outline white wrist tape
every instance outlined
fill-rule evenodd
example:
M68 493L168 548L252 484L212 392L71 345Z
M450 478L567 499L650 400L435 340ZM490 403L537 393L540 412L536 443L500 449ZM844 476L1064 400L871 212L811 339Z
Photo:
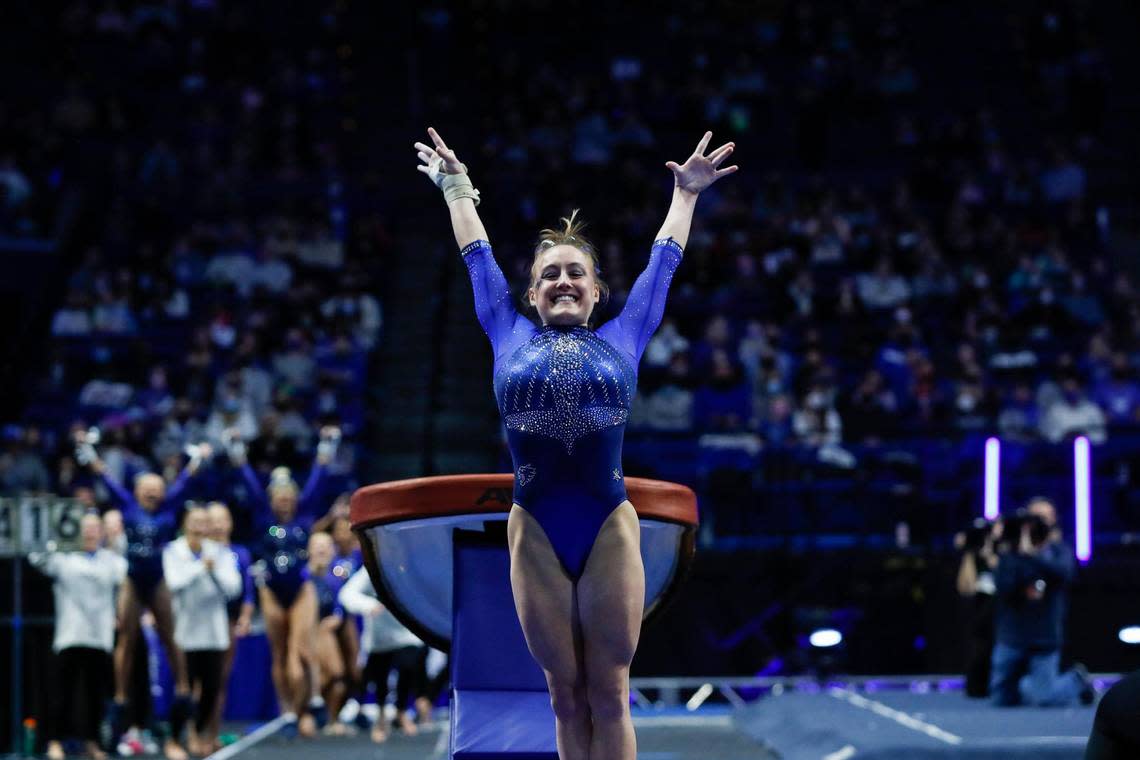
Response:
M451 201L462 198L471 198L475 205L479 205L480 199L479 191L473 187L470 179L466 173L460 174L450 174L444 175L440 186L443 192L446 202L450 203Z

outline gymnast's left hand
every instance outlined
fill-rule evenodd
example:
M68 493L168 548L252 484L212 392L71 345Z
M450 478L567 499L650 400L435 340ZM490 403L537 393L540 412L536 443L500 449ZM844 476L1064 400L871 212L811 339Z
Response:
M666 165L674 174L676 187L688 193L698 194L722 177L736 172L738 167L734 165L719 169L720 164L734 151L734 143L728 142L717 148L706 156L704 155L712 136L712 131L704 133L693 154L681 165L669 160Z

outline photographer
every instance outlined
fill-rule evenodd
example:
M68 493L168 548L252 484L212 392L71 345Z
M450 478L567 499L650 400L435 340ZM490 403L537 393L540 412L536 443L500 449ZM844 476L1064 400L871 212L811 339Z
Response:
M1003 523L997 563L994 573L996 592L996 641L992 658L991 694L996 705L1066 706L1079 701L1088 705L1095 696L1087 672L1081 664L1064 673L1059 672L1068 587L1075 570L1071 549L1061 541L1054 505L1046 499L1038 497Z
M998 524L979 517L968 530L955 536L955 546L963 552L956 583L958 594L969 603L969 641L965 680L966 695L970 697L981 698L988 696L994 636L995 581L993 572L998 563L995 544L999 531Z

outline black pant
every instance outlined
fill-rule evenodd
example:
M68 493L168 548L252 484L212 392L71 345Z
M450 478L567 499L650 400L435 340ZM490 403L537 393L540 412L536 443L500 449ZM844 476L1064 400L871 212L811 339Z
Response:
M1085 760L1132 760L1140 756L1140 723L1137 719L1140 714L1140 670L1124 678L1105 693L1099 703L1090 739L1086 749Z
M991 667L995 633L994 622L994 601L992 595L978 594L970 600L970 634L966 672L966 693L968 697L983 698L989 696L989 685L991 678Z
M45 734L48 740L60 740L70 738L98 741L100 724L106 702L109 696L113 682L111 654L100 649L84 647L71 647L59 651L56 656L58 674L55 680L53 707Z
M204 730L210 721L219 697L222 686L222 670L225 650L193 650L185 652L187 672L192 694L197 694L197 706L194 722L196 730L200 733Z
M427 647L413 645L394 650L370 653L363 672L363 686L366 690L370 682L376 686L376 702L382 708L386 701L388 693L388 675L394 667L398 674L396 707L401 711L407 708L412 698L426 695L426 669Z

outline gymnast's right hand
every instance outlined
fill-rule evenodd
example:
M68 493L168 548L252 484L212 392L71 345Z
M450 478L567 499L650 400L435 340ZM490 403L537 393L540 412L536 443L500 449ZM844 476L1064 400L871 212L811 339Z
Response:
M437 186L441 186L445 175L452 174L467 174L467 168L457 157L454 151L448 147L435 129L429 127L427 131L434 144L434 148L419 141L414 144L418 157L423 163L415 168L428 176Z

